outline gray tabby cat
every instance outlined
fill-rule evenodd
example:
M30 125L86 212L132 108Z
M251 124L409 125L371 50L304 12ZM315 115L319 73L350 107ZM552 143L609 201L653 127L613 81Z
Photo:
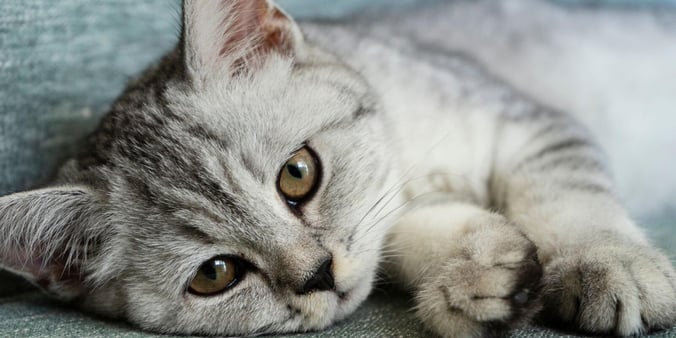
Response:
M392 24L369 21L347 25L307 23L300 27L270 1L259 0L184 1L183 27L177 48L128 86L88 141L85 152L65 164L53 186L0 198L1 265L23 276L55 296L105 316L123 318L151 331L186 334L241 335L323 329L349 315L368 295L380 264L385 274L415 295L416 313L432 332L449 337L488 336L528 321L540 310L544 317L588 332L631 335L676 324L676 275L670 261L653 247L615 199L598 150L585 130L568 116L542 107L488 77L463 58L422 46L404 35L391 35Z

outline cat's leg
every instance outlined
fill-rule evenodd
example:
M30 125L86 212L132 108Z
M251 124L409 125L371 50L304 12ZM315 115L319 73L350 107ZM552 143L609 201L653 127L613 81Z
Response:
M544 315L585 331L623 335L637 334L653 329L672 327L676 322L676 274L668 258L658 250L650 246L644 235L613 196L611 182L604 170L598 150L582 128L565 116L535 111L528 115L503 116L502 128L498 136L494 173L490 183L494 204L536 244L541 262L545 268L543 298L545 304Z
M483 337L494 336L515 324L528 320L539 309L536 295L543 269L537 261L535 245L502 216L473 205L463 203L443 202L423 206L404 215L391 230L388 239L388 250L390 256L385 265L386 270L396 280L404 284L415 293L417 314L428 328L445 337Z

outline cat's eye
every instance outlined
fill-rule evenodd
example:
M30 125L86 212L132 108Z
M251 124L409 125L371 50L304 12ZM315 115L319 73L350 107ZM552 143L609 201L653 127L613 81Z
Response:
M308 199L316 191L320 176L320 164L314 152L308 148L304 147L295 153L284 165L279 175L278 186L281 193L291 205L296 205L301 202Z
M189 291L194 294L202 296L210 296L224 291L236 285L241 278L244 272L242 266L236 259L225 257L216 257L202 264L193 278L189 287Z

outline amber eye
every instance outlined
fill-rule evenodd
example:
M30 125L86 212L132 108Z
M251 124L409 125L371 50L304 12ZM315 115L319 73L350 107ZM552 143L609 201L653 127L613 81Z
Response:
M191 282L189 289L191 293L203 296L207 296L222 292L236 284L240 278L243 272L240 265L233 259L229 258L219 257L210 260L202 264Z
M310 197L315 190L319 179L319 164L316 157L312 151L307 148L302 148L293 155L284 165L280 173L279 178L278 186L281 192L290 204L294 205Z

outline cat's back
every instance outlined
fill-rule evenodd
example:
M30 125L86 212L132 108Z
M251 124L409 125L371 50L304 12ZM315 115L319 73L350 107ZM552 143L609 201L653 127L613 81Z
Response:
M673 142L671 122L674 86L672 65L676 52L673 41L676 36L676 12L645 7L632 9L612 7L590 8L556 5L548 1L527 0L519 1L476 0L472 1L452 1L392 14L377 13L337 27L335 36L354 36L336 40L335 48L351 64L367 69L371 65L370 74L385 70L406 81L396 83L383 80L373 83L386 89L394 87L401 88L419 83L436 83L428 80L435 77L445 77L444 88L430 84L431 91L445 91L446 96L457 91L487 96L487 88L500 88L497 92L519 92L520 96L574 116L594 134L609 156L611 166L619 182L621 195L639 210L654 210L674 199L671 192L676 183L656 184L651 178L664 176L661 168L668 168L668 150ZM426 73L426 64L433 64L443 58L442 63L459 65L449 71L436 66ZM641 158L652 163L636 170L635 158ZM653 138L637 137L638 130L649 130ZM398 45L393 48L382 48L395 40ZM454 77L459 87L447 86ZM405 92L404 97L410 102L412 92ZM647 153L661 155L644 158ZM377 38L370 35L375 31L379 32ZM326 40L326 46L332 46L331 40ZM369 37L369 42L364 42L363 36ZM661 202L655 204L655 195Z
M494 100L502 100L505 95L515 95L512 91L474 61L471 55L466 54L463 50L450 48L446 45L433 43L425 36L420 36L410 29L422 25L437 23L442 26L443 13L451 13L454 9L454 5L441 3L431 7L404 13L399 12L383 13L379 15L372 13L345 21L318 21L302 22L302 27L307 37L311 42L336 55L366 79L382 98L386 105L394 104L387 111L394 114L412 104L419 107L426 106L426 111L434 114L447 112L451 106L476 103L487 104ZM437 32L444 32L444 27L436 27ZM419 115L425 113L419 108Z
M410 167L410 163L417 163L415 173L419 175L433 175L445 186L452 186L454 190L463 191L484 200L487 193L482 183L490 173L490 144L494 142L498 114L506 112L505 105L527 105L531 104L485 71L469 57L461 52L428 43L417 36L403 32L396 22L401 14L391 14L371 20L360 18L347 22L306 22L303 27L309 40L332 52L364 77L381 99L381 104L390 124L393 147L404 168ZM414 11L410 20L424 20L429 11ZM424 193L430 187L420 183L415 190L408 192L414 195ZM438 5L437 10L446 11L452 8L448 5Z
M478 62L471 51L461 46L456 36L462 36L465 29L452 22L452 18L467 11L478 18L496 9L492 1L462 2L442 2L430 1L431 5L404 11L369 12L344 21L310 21L301 23L303 30L310 41L335 54L344 62L361 74L382 97L386 105L390 105L388 112L396 114L402 110L411 111L410 106L417 106L417 117L429 113L435 115L446 114L456 106L501 104L505 100L521 100L521 96L511 87L506 85Z

